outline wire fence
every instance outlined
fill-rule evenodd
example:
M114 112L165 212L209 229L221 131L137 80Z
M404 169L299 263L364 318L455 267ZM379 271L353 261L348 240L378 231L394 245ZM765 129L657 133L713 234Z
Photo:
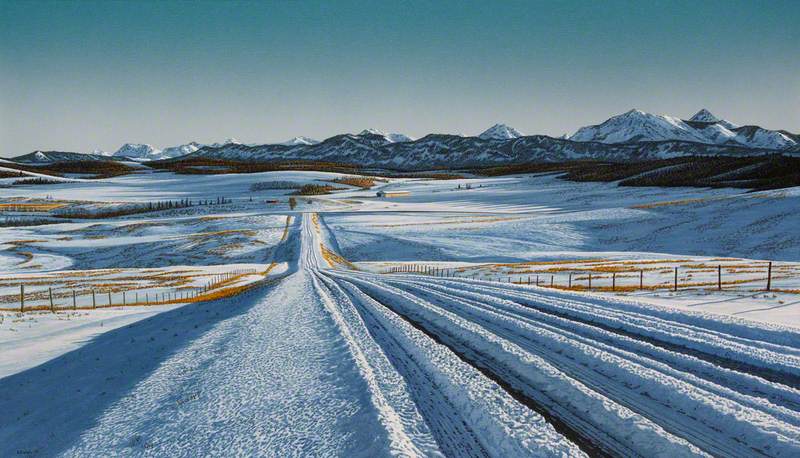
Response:
M154 291L150 288L129 289L97 288L90 286L82 288L68 288L48 286L34 291L26 291L25 284L19 284L18 308L5 310L16 310L21 313L33 311L48 311L97 309L115 307L164 305L208 300L236 293L238 280L246 276L263 273L256 269L237 269L227 272L214 274L203 284L174 290Z
M486 280L516 284L524 284L568 290L614 292L627 292L643 290L668 290L677 291L681 289L697 288L722 290L727 287L752 284L763 285L762 291L773 291L773 281L776 277L773 273L773 264L770 260L763 269L760 276L754 267L746 273L750 275L743 278L741 273L731 271L720 263L712 269L704 269L701 278L696 277L697 270L685 269L675 266L668 269L660 268L655 272L644 269L631 269L609 272L597 272L586 269L562 269L557 273L520 274L491 272L469 271L462 267L443 267L420 264L406 264L385 269L381 274L402 274L406 273L446 278L464 278L478 280ZM788 275L782 274L778 278L787 279Z

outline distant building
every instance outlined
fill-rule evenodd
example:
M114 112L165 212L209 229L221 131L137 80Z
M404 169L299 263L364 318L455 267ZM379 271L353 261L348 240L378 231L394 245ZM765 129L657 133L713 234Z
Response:
M401 197L405 197L410 195L410 191L379 191L376 193L377 197L384 198Z

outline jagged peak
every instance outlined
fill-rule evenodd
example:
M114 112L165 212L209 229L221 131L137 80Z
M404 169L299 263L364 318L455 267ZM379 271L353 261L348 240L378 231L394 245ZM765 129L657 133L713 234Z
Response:
M490 139L504 140L522 137L524 135L512 127L505 124L498 123L481 133L478 137L485 140Z
M309 137L302 136L298 136L279 144L289 146L302 145L312 145L320 143L318 140L313 139Z
M700 109L695 115L690 118L690 121L705 122L719 122L720 120L708 110L704 108Z
M360 132L357 136L376 135L382 137L387 141L391 143L396 143L409 142L414 140L413 138L401 133L388 133L378 129L372 128L368 128Z

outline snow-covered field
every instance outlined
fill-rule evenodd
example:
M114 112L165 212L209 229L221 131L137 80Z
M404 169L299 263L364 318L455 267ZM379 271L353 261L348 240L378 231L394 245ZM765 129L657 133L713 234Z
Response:
M624 188L611 183L571 183L550 175L449 180L389 179L368 190L350 187L330 195L298 198L293 210L280 184L326 184L340 175L320 172L268 172L255 174L187 176L151 173L47 185L0 187L0 212L20 212L20 202L38 206L29 211L56 223L0 229L0 429L0 456L193 456L204 455L319 456L798 456L800 449L800 188L750 193L732 189ZM166 200L205 201L203 205L110 217L58 219L52 212L78 208L98 211ZM377 190L410 192L403 197L377 198ZM25 286L27 311L19 313L20 286ZM771 260L770 292L764 291Z

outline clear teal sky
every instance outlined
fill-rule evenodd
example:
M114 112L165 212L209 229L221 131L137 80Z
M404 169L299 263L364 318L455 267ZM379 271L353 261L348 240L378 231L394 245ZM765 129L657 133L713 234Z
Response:
M526 133L563 134L635 107L650 112L686 117L703 107L732 121L800 132L800 1L632 1L472 2L468 1L178 2L35 2L0 0L0 156L11 156L39 149L82 150L114 150L124 142L146 142L161 147L192 141L211 142L233 136L245 142L279 142L299 134L319 138L371 127L419 136L432 132L476 134L496 122L504 122Z

